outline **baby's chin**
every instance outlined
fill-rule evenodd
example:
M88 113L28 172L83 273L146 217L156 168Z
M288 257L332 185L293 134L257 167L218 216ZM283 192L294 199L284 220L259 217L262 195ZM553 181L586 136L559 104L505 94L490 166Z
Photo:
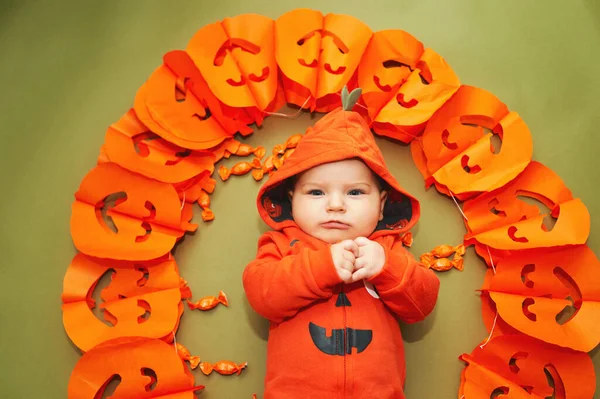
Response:
M359 232L352 230L321 229L317 231L310 235L330 244L335 244L342 241L347 240L353 240L359 237L364 236L368 238L369 234L361 234Z

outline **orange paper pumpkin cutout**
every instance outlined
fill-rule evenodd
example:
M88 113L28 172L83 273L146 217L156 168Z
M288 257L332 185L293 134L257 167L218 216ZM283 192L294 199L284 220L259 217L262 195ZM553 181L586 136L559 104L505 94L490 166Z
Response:
M71 375L68 387L68 399L95 399L105 397L107 387L111 382L121 377L110 399L168 399L196 399L194 392L203 389L203 386L194 386L194 378L172 346L158 340L146 338L137 337L133 338L120 338L103 343L84 355L77 363Z
M373 130L378 134L400 140L404 142L410 142L421 132L432 115L458 90L460 83L459 79L442 57L431 49L425 49L414 69L406 78L392 98L377 114L373 121Z
M166 54L164 58L164 64L155 70L145 84L141 86L136 95L134 103L134 108L139 120L152 131L170 142L187 149L207 149L217 145L238 131L244 134L251 133L251 129L246 126L251 120L241 120L226 117L222 106L219 101L210 91L204 79L189 56L184 51L173 51Z
M216 158L210 151L197 151L187 150L165 140L152 133L137 117L133 109L130 109L119 121L111 125L107 131L105 138L105 147L106 161L112 161L127 169L157 180L170 183L181 182L203 173L212 174Z
M433 183L432 175L457 156L474 144L485 135L484 127L491 130L509 113L508 108L492 94L482 89L463 85L449 101L445 103L443 107L433 115L428 123L422 136L411 143L411 148L414 158L416 150L421 152L425 160L425 164L420 169L428 185Z
M499 314L508 324L522 332L547 342L581 351L590 351L600 343L600 263L588 246L574 246L557 249L536 250L515 252L501 261L496 268L496 273L483 288L495 303ZM565 309L571 310L569 317L564 320L559 318Z
M407 32L400 30L386 30L375 32L370 41L358 68L357 85L362 89L361 102L367 107L370 120L374 120L383 107L397 94L400 87L408 78L412 71L416 69L418 62L424 51L423 44Z
M528 399L553 397L557 399L593 399L596 384L593 364L588 354L557 347L520 334L500 336L491 340L484 348L478 347L469 355L463 354L460 358L468 364L461 377L460 395L464 395L464 398L496 398ZM549 384L545 370L551 375L554 382L554 389Z
M339 93L355 72L372 34L371 29L358 19L347 15L331 14L323 15L318 11L307 9L296 9L281 16L275 23L276 41L276 60L282 73L281 77L287 102L318 112L327 112L341 105Z
M174 260L168 260L139 263L97 259L78 254L71 262L64 278L62 299L63 321L66 332L75 345L85 352L99 344L110 339L128 336L139 336L163 339L170 343L177 328L183 311L182 299L191 297L191 293L185 282L181 280ZM100 297L104 302L98 306L102 309L105 323L97 318L91 310L96 306L92 294L100 278L110 270L113 271L110 285L101 291Z
M537 162L531 162L522 174L504 187L465 202L463 211L468 219L466 223L469 231L465 238L466 243L487 246L499 250L516 250L567 245L576 245L585 243L590 231L590 217L586 207L579 199L573 199L572 194L556 174L545 166ZM551 215L558 219L550 232L544 224L544 218L549 215L540 214L538 208L518 199L517 195L537 199L551 210Z
M169 252L173 247L177 239L185 233L181 228L182 220L181 203L174 188L168 184L149 179L124 169L113 163L104 163L91 170L84 178L75 196L76 199L72 206L71 223L71 233L74 243L78 250L88 255L105 258L128 260L147 260L157 258ZM117 199L114 206L106 211L106 215L112 219L117 231L113 231L104 221L102 213L108 198L118 194L126 197Z
M273 111L283 105L283 98L276 99L278 84L278 70L274 53L275 40L273 20L264 16L253 14L244 14L205 26L194 35L188 44L186 50L205 78L212 92L226 105L237 108L244 108L260 124L263 118L261 111Z

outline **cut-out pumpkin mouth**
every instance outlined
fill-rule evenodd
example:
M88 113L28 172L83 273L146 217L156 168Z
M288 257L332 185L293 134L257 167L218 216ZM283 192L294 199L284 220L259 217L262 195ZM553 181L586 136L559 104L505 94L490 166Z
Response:
M405 108L409 108L409 109L414 107L418 104L418 100L414 99L412 99L408 102L405 100L404 93L398 93L397 97L397 101L401 106Z
M331 337L326 336L326 329L311 322L309 324L309 331L313 342L320 351L328 355L335 355L342 356L352 353L352 348L356 348L358 353L363 352L371 343L373 334L372 330L362 330L349 328L341 329L332 329Z
M309 63L305 60L301 58L299 58L298 61L300 65L311 68L315 68L318 67L318 61L319 60L315 59Z

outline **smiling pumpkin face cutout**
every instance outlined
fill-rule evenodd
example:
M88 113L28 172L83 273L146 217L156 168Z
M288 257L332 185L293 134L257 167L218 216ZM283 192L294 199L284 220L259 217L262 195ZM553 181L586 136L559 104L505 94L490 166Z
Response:
M142 399L196 399L195 391L203 390L204 386L195 386L193 376L182 361L172 346L159 340L139 337L113 339L101 344L85 354L77 363L71 374L68 386L68 399L96 399L109 397L113 399L129 399L133 398Z
M600 278L598 274L600 263L592 251L585 245L552 249L539 249L515 252L498 263L495 275L484 284L483 291L488 293L495 304L499 316L507 323L521 332L549 343L585 352L590 351L600 343Z
M211 90L219 100L228 106L245 111L252 117L252 121L262 123L263 111L275 111L284 104L283 96L278 94L278 70L275 58L274 21L264 16L253 14L244 14L205 26L194 35L188 44L186 50L205 78Z
M130 170L160 181L171 183L178 183L202 174L212 174L216 157L209 151L187 150L163 139L152 132L138 119L132 108L118 121L110 126L106 134L102 162L114 162Z
M84 352L107 340L125 336L141 336L172 341L174 332L178 327L180 318L183 313L182 299L191 297L190 291L180 277L177 266L173 260L161 260L149 262L131 262L92 258L78 253L69 266L64 278L62 298L63 322L66 332L74 344ZM102 316L97 317L91 310L97 306L93 295L100 278L111 271L111 283L100 292Z
M276 59L282 74L282 80L287 102L313 111L328 112L339 106L341 102L339 92L355 73L372 34L370 28L356 18L347 15L329 14L324 16L318 11L306 9L298 9L282 15L276 22Z
M534 161L529 164L522 174L504 187L465 202L463 210L467 219L466 223L469 232L465 237L466 244L475 244L478 251L488 257L486 247L507 252L518 250L584 244L590 232L590 214L580 199L575 199L559 177L552 171L543 165ZM538 204L527 203L533 200L549 209L548 214L540 210Z
M406 142L410 142L421 132L432 115L447 102L459 88L460 81L454 72L441 56L431 49L425 49L423 53L417 62L415 67L403 81L392 99L381 109L373 120L373 129L376 133Z
M462 373L459 397L469 398L526 399L543 398L568 399L572 398L591 399L594 395L596 385L593 361L588 354L549 345L534 338L520 334L495 337L482 348L478 347L470 354L461 354L460 359L466 362L467 366ZM552 383L549 382L548 375L550 375Z
M416 68L418 62L424 51L423 44L407 32L400 30L385 30L375 32L369 43L358 68L357 78L358 85L362 90L361 100L368 109L369 120L374 120L383 107L395 96L401 86Z

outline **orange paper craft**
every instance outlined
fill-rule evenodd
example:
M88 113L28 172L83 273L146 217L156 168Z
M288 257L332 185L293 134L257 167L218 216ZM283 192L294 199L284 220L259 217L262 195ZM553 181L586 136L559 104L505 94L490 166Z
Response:
M172 249L175 243L184 233L181 227L182 221L181 203L175 190L171 185L147 178L124 169L114 163L104 163L91 170L84 178L75 196L76 201L72 204L71 225L71 233L74 243L78 250L88 255L104 258L127 260L150 260L164 255ZM111 218L116 228L116 233L104 221L102 213L108 199L114 195L122 195L117 198L114 206L106 211L106 215Z
M492 397L518 399L539 399L551 397L558 399L593 399L596 384L594 366L588 354L550 345L524 335L504 335L492 339L482 350L479 346L469 355L464 353L460 358L468 364L461 376L461 386L459 395L464 395L464 399L488 399ZM554 389L550 386L544 370L548 371L554 382Z
M509 325L526 334L550 343L586 352L591 350L600 343L600 263L594 254L586 245L554 249L540 249L516 252L501 261L496 267L496 274L482 287L495 303L499 314ZM567 308L571 311L567 319L559 321L559 316Z
M512 182L493 192L487 193L465 202L463 210L468 220L466 224L469 232L465 237L465 244L475 244L480 247L485 246L499 250L517 250L568 245L576 245L586 243L590 230L590 216L584 204L578 199L573 199L571 193L555 173L538 162L531 162L524 172ZM558 219L550 231L544 224L544 218L549 215L541 214L537 207L520 200L516 196L529 197L540 201L551 210L551 215ZM483 257L488 257L483 250L479 248L478 253L484 253Z
M159 340L137 337L133 338L120 338L103 343L84 355L78 362L72 372L68 387L68 399L94 399L106 397L105 393L109 384L117 380L118 384L110 398L115 399L196 399L194 392L201 390L205 386L194 386L194 378L185 365L171 346Z
M373 119L372 129L378 134L400 140L407 143L413 140L423 129L430 118L459 89L460 81L454 72L441 56L431 49L425 49L415 67L401 84L398 90L391 99L377 114Z
M174 331L178 328L179 320L183 312L183 305L181 300L191 297L191 292L180 277L174 260L168 260L138 263L92 258L78 253L69 265L64 279L62 299L63 323L68 336L78 348L85 352L99 344L110 339L127 336L139 336L164 339L168 342L172 341ZM99 305L103 312L104 322L100 320L91 311L96 305L92 295L97 284L101 277L112 269L112 276L110 285L100 292L103 303Z
M275 53L277 63L281 71L283 86L287 102L314 111L327 112L341 105L339 92L355 73L372 33L369 27L359 20L351 16L335 14L322 15L319 11L308 9L297 9L281 15L275 22L276 49Z
M275 111L285 103L283 95L277 97L278 90L278 70L274 53L275 40L273 20L264 16L253 14L244 14L231 18L227 18L222 21L204 26L191 38L186 50L205 78L211 90L219 100L231 107L243 109L260 125L264 117L262 111Z
M369 119L372 121L388 102L396 96L401 85L406 82L412 71L417 68L417 64L424 51L423 44L410 34L401 30L383 30L374 33L359 65L357 76L357 86L363 90L359 101L366 106Z
M120 120L110 126L105 137L105 162L112 161L129 170L160 181L171 183L181 182L203 173L212 174L216 158L210 151L197 151L187 150L174 144L172 144L153 133L138 119L133 109L130 109Z

